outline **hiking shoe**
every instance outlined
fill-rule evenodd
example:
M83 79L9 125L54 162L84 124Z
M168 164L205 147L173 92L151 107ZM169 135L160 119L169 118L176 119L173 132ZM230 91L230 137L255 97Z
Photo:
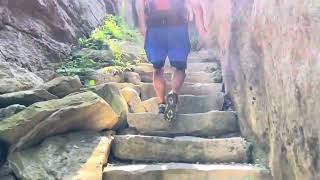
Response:
M167 96L167 105L165 111L165 120L169 121L170 122L174 120L175 120L177 112L178 96L179 95L173 92L170 92Z
M164 114L165 113L166 105L164 104L159 104L159 114Z

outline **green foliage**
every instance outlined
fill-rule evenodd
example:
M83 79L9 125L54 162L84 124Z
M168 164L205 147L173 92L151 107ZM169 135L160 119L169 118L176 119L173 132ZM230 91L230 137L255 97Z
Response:
M124 40L133 41L137 41L135 42L141 41L141 37L137 31L130 29L123 19L122 17L118 16L108 15L105 20L103 24L92 32L89 38L85 39L81 38L79 40L79 45L83 48L89 48L97 50L109 48L108 40L111 39Z
M68 76L72 76L76 75L83 76L92 73L97 66L96 62L95 62L91 59L85 56L81 56L83 57L72 58L74 57L69 58L65 63L58 65L56 72L63 75Z
M123 18L118 16L108 15L105 19L104 23L101 26L94 30L88 38L81 38L78 40L79 48L87 48L97 50L104 50L108 49L111 50L114 57L112 61L114 66L117 66L119 71L132 71L133 67L132 65L132 61L129 60L128 55L125 54L119 44L119 41L128 41L141 42L142 38L137 31L130 29L123 19ZM98 64L91 59L90 59L88 55L83 55L80 57L71 57L64 63L56 67L58 73L65 75L85 75L89 73L93 72L98 68Z

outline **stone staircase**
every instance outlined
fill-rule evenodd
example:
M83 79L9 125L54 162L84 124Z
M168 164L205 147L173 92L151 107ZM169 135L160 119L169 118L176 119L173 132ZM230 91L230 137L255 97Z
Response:
M229 111L221 111L224 100L223 94L221 93L222 85L217 83L212 83L210 76L210 69L215 69L216 65L211 62L191 61L187 73L187 81L182 89L178 109L179 114L174 122L170 123L166 122L163 117L157 113L157 104L154 91L151 83L152 71L152 66L149 64L141 64L136 70L142 78L143 83L132 87L139 89L143 102L147 108L148 112L142 113L130 113L127 118L130 129L135 129L135 133L115 136L111 152L113 159L104 170L103 177L104 180L271 180L272 178L269 171L264 168L248 164L250 162L251 146L244 138L239 137L240 133L236 113ZM172 69L166 67L166 72L168 79L171 75Z

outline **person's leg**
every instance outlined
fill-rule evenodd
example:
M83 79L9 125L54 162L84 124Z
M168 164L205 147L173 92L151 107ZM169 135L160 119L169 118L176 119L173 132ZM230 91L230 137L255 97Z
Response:
M186 25L184 26L179 26L170 28L169 32L168 55L170 60L171 66L175 68L171 82L172 90L167 96L167 106L165 112L165 116L166 120L171 121L175 120L177 112L178 96L179 92L183 85L186 76L185 71L187 67L187 58L190 51L190 44L188 30L188 26Z
M145 44L145 49L149 62L153 64L154 69L153 78L153 85L158 98L159 108L159 113L164 113L165 107L165 102L166 84L164 74L164 66L167 55L167 49L166 34L166 29L162 28L149 28L147 32Z
M165 100L166 86L166 81L164 75L164 67L156 69L157 68L155 68L153 76L153 85L157 95L158 99L158 103L161 104L165 104Z
M171 84L172 90L174 93L179 94L179 92L181 89L184 83L186 75L185 70L186 69L179 69L175 68L173 75Z

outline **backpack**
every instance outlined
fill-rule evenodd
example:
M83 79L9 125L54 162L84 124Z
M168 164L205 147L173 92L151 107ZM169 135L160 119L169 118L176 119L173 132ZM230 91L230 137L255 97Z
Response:
M161 9L160 11L158 6L157 8L157 1L163 1L161 0L146 0L145 9L146 18L147 25L152 26L158 26L179 25L183 25L188 23L188 10L186 7L185 0L167 0L169 3L169 7L166 9Z

